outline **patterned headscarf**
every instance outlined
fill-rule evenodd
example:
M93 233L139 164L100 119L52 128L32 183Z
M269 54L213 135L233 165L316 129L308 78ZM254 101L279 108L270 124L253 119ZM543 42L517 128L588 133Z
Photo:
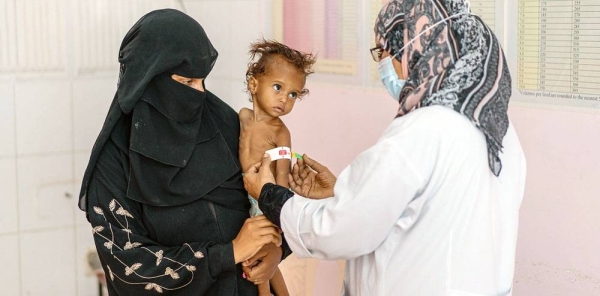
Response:
M375 35L377 44L386 51L387 51L393 56L399 58L400 54L400 49L404 48L404 29L405 15L402 11L402 6L400 1L389 1L381 10L375 24Z
M508 128L507 108L511 94L511 78L502 48L493 32L477 15L465 14L448 19L446 18L470 11L466 0L393 0L382 8L375 26L375 33L378 42L393 55L406 44L408 45L397 59L401 60L403 73L408 73L407 81L400 97L400 108L397 116L402 116L417 108L436 105L446 106L468 117L477 128L484 133L487 142L489 166L494 175L498 176L502 168L499 152L502 148L502 141ZM426 30L444 19L447 19L430 30ZM413 38L417 38L414 42L409 43Z

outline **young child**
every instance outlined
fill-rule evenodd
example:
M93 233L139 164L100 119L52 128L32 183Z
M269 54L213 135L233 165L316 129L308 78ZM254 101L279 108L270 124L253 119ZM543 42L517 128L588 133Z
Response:
M291 112L296 100L307 94L308 90L304 88L307 76L313 73L312 68L316 58L311 54L305 54L275 41L261 40L252 44L249 52L251 59L246 75L247 90L251 97L250 100L253 104L253 109L244 108L240 110L239 115L241 128L239 144L239 157L243 172L247 171L252 165L260 161L266 151L279 147L287 147L288 154L291 150L291 137L288 129L280 117ZM271 295L270 288L272 288L276 295L288 295L287 289L281 273L278 268L272 279L268 282L258 285L259 295ZM289 187L288 179L291 163L291 159L281 159L273 162L271 167L278 185ZM253 216L262 214L255 199L248 196L252 207L249 213Z

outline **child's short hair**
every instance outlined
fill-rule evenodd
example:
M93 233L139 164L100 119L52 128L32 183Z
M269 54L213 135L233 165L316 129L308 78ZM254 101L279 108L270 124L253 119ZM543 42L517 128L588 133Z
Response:
M307 76L314 73L312 67L316 61L315 55L308 53L303 53L297 50L291 48L283 44L273 40L261 39L251 44L249 52L250 56L250 62L246 74L246 85L248 82L250 77L256 77L264 74L271 59L275 56L279 56L283 58ZM309 92L306 88L301 95L305 95ZM257 56L258 56L258 60L254 61Z

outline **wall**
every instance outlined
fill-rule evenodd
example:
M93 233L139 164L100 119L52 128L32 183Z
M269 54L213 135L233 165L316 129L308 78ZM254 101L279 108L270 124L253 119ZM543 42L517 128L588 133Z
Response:
M511 106L510 115L517 130L527 158L528 168L526 191L521 209L515 282L515 295L600 295L600 217L597 213L600 207L600 113L592 113L516 105Z

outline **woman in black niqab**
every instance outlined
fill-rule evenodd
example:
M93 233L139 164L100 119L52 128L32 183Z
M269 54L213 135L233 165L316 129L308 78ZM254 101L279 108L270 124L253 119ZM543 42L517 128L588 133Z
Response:
M151 12L141 18L126 35L119 51L120 72L118 88L101 132L95 143L83 180L79 203L93 227L94 238L107 278L110 295L138 295L147 290L170 295L257 295L255 285L242 278L241 268L235 264L253 255L245 251L250 245L241 242L255 241L256 232L241 229L248 216L249 205L242 181L238 156L239 123L237 113L217 97L204 88L204 81L214 65L218 55L201 26L192 18L177 10L166 9ZM268 220L248 220L264 232L263 240L278 241L279 234ZM201 88L195 89L174 80L173 75L203 80Z

